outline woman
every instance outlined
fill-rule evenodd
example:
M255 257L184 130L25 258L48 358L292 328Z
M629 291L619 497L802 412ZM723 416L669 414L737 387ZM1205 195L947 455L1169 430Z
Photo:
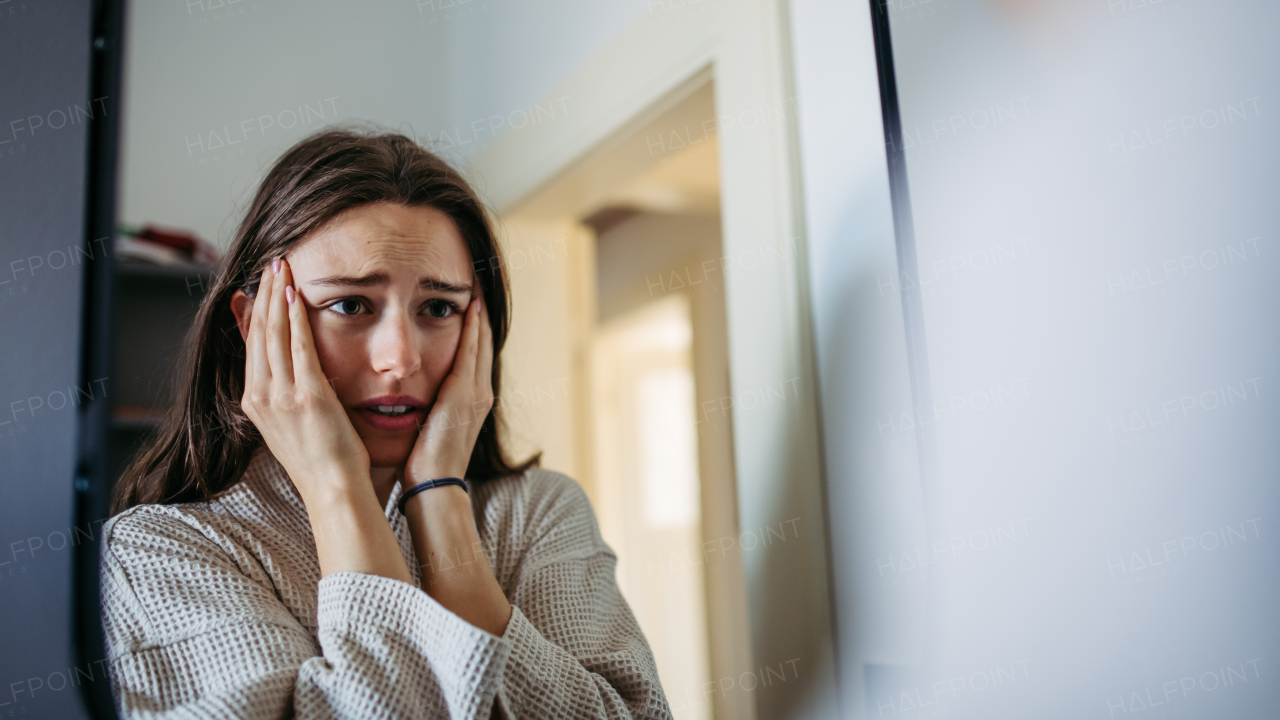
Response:
M614 580L615 555L602 540L587 497L571 478L536 467L538 458L510 465L498 436L499 355L508 329L506 280L491 228L476 195L455 171L402 135L330 130L305 139L280 158L265 179L201 308L187 347L180 396L156 444L136 460L117 487L112 519L103 527L103 614L113 689L122 717L315 718L670 718L649 647Z

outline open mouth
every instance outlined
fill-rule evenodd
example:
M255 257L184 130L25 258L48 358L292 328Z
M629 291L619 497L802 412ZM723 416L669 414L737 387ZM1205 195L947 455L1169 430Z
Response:
M399 432L417 428L425 421L429 408L422 400L410 395L375 397L366 401L356 408L359 414L369 425L382 430Z

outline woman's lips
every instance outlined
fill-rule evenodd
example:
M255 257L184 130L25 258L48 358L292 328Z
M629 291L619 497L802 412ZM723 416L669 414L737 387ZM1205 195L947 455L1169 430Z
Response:
M385 395L365 400L354 408L357 415L374 428L386 431L401 431L418 428L425 422L429 409L425 402L411 395Z
M419 407L402 415L390 416L377 412L373 409L364 407L356 408L356 414L366 422L376 428L387 431L399 431L411 429L416 429L422 425L427 415L427 408Z

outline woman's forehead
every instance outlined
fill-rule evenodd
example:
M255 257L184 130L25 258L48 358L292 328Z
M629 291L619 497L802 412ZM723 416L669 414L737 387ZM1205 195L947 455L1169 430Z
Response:
M396 274L419 275L424 272L471 276L470 255L453 221L441 211L427 207L408 207L386 203L379 203L351 209L335 217L298 244L286 255L297 276L338 274L358 276L377 271Z

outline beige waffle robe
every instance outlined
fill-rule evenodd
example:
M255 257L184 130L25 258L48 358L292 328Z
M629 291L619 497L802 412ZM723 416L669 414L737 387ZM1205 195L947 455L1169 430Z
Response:
M108 520L103 529L102 595L111 685L122 718L444 718L487 720L495 702L502 718L671 718L649 647L614 578L616 555L604 542L584 491L567 476L543 468L470 487L483 552L514 610L501 638L470 625L423 592L406 518L395 508L402 489L397 482L384 509L416 584L358 572L338 572L322 578L306 508L288 476L267 449L259 449L239 484L208 503L136 506Z

